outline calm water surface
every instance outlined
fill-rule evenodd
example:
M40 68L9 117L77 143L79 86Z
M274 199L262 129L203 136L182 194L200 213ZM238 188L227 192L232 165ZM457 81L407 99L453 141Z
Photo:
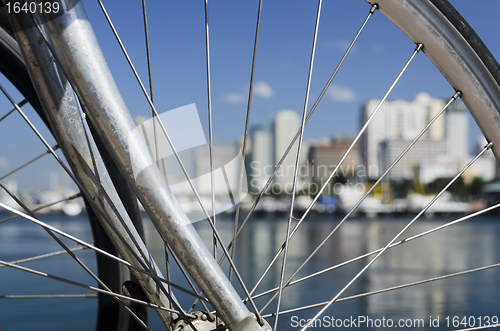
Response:
M375 326L379 321L391 319L396 325L401 318L405 324L423 319L425 329L431 329L429 319L439 319L439 326L432 329L452 330L453 317L474 316L469 321L478 324L480 317L484 324L485 317L500 316L498 308L500 293L500 269L490 269L480 272L334 304L326 313L321 330L327 328L332 319L371 319L375 329L391 329ZM500 224L495 217L473 219L386 251L341 297L368 292L488 265L500 263ZM0 299L0 330L90 330L94 328L96 299ZM405 218L388 218L376 219L354 218L345 222L326 244L298 275L300 277L337 264L384 246L410 221ZM253 218L238 239L236 255L237 264L249 287L253 286L281 244L286 230L285 217ZM282 310L329 300L372 258L366 258L289 288L283 292ZM27 221L17 219L0 225L0 259L8 261L60 250L58 246L43 230ZM25 294L85 293L89 291L5 267L0 269L0 295ZM287 275L291 275L340 220L331 216L310 218L292 238L287 265ZM96 283L69 257L65 255L29 263L24 266L91 285ZM84 216L70 218L59 215L46 215L42 220L84 240L92 241L90 229ZM298 324L304 319L311 318L319 308L280 316L280 330L299 330ZM160 266L164 265L163 247L151 224L146 222L147 243ZM414 235L453 220L449 218L423 218L413 225L403 237ZM273 268L255 293L259 293L278 284L279 268ZM218 217L217 222L225 242L229 242L232 231L232 220L228 217ZM211 230L204 221L195 224L205 242L211 243ZM94 270L94 252L82 251L77 255ZM154 331L164 329L152 311L149 324ZM178 300L186 306L192 304L192 299L179 293ZM257 305L262 308L269 296L256 301ZM350 326L359 329L366 329L366 323ZM181 278L179 270L173 270L173 277ZM276 309L273 303L265 312L272 312ZM236 289L241 293L240 287L233 278ZM64 241L71 247L76 247L74 243ZM450 327L446 327L448 316ZM223 264L224 271L229 267Z

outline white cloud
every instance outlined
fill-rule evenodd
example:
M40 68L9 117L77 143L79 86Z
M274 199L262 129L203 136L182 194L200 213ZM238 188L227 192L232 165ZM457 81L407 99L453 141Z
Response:
M268 99L273 97L274 93L273 89L271 87L267 82L263 81L259 81L254 84L253 89L253 95ZM233 92L235 93L227 93L222 96L222 100L227 103L235 104L240 103L245 103L248 97L247 93Z
M234 104L239 103L244 103L246 100L247 99L245 95L241 93L230 93L223 95L223 101L227 103L230 103Z
M328 94L330 98L334 101L341 102L352 102L356 100L356 92L350 88L337 85L332 85L328 90Z
M268 83L264 81L260 81L255 84L253 90L255 94L256 95L268 99L273 97L274 93L273 89L271 87Z

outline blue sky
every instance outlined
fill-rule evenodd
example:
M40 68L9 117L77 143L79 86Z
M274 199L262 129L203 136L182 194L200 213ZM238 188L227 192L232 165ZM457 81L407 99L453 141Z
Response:
M264 123L281 109L290 109L300 113L303 107L308 67L316 10L316 1L291 0L286 2L264 1L255 80L262 92L254 94L251 123ZM357 133L360 106L364 100L382 96L412 52L415 45L379 13L376 13L318 109L305 133L306 138ZM192 1L182 2L148 2L149 23L151 31L156 102L159 112L195 102L202 118L206 120L207 105L206 96L204 26L202 0L195 8ZM210 1L209 5L212 70L212 93L215 139L232 140L242 135L243 131L257 7L258 1ZM355 33L366 16L370 6L363 1L324 1L310 99L315 100ZM114 60L110 64L120 83L131 112L148 114L149 110L128 69L124 69L125 62L95 2L85 3L99 34L103 50ZM424 55L420 54L390 98L413 99L417 92L425 91L436 97L450 97L453 91ZM131 46L130 53L144 80L147 78L140 5L137 1L135 7L115 8L109 3L109 11L126 45ZM453 2L484 38L494 54L500 51L495 31L491 24L496 21L494 14L500 5L497 1L480 0L482 6L470 6L470 1L462 0Z
M302 0L274 1L264 0L255 80L256 84L251 117L251 124L267 123L278 110L289 109L302 113L317 2ZM382 97L414 49L414 44L378 11L373 17L305 130L306 139L337 135L354 135L359 128L359 113L363 100ZM205 65L204 10L203 0L193 1L147 1L151 44L155 100L158 111L162 112L195 102L204 127L207 128L207 107ZM247 1L209 0L214 139L232 141L242 136L245 122L246 98L248 91L258 0ZM370 5L361 0L326 0L323 5L311 91L311 106L369 11ZM112 34L96 1L83 0L84 4L109 64L132 115L149 116L150 110ZM141 1L108 1L104 3L143 80L147 83L147 75ZM449 98L454 92L423 54L419 55L389 98L413 99L418 92L427 91L434 97ZM494 55L500 57L499 23L496 14L500 9L500 0L477 0L472 6L469 0L450 0L483 39ZM3 173L44 150L33 134L19 130L22 121L14 117L0 132L0 138L8 142L7 147L0 147L0 172ZM27 170L19 178L25 181L22 186L47 180L53 161L45 160L37 167L43 171L37 178L33 178L34 169ZM480 133L471 122L471 140ZM13 160L21 150L26 152L19 160ZM10 108L2 101L2 109Z

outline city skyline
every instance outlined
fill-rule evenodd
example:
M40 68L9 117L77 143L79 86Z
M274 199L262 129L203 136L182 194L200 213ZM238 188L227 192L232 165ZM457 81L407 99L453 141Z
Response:
M281 157L299 128L300 124L300 113L290 110L285 109L272 114L274 115L269 121L251 125L248 139L250 144L246 147L252 149L256 147L253 141L255 133L260 133L261 145L269 144L265 151L261 149L261 153L268 154L269 161L263 162L262 167L269 166L274 167ZM454 136L453 141L462 141L462 145L460 155L464 156L468 155L469 150L474 149L479 138L483 138L482 136L468 137L462 133L469 131L470 117L467 113L464 117L455 119L456 123L462 123L461 129L454 130ZM338 138L348 138L353 136L347 135L336 135L333 133L328 136L320 136L304 138L303 148L301 156L301 164L307 159L308 151L310 145L325 143ZM419 104L434 103L429 109L434 116L440 110L445 103L443 99L433 98L424 92L419 92L415 98L416 104L413 106L418 108ZM407 138L416 135L418 132L427 122L424 117L414 114L413 121L406 121L406 124L413 124L418 123L416 127L408 129L403 126L399 127L396 133ZM425 137L440 139L445 135L446 128L449 124L445 122L446 116L442 115L433 125L426 134ZM189 153L185 153L182 157L186 164L190 173L196 174L194 168L198 162ZM297 147L297 142L296 142L284 163L284 167L293 167L295 163L295 158ZM57 170L49 170L47 173L47 183L40 188L46 189L52 187L49 179L55 175L61 175L64 171L53 168ZM284 134L281 138L279 148L276 148L276 142L272 138L277 126ZM408 101L401 99L387 100L383 108L407 103ZM289 171L287 176L277 176L278 181L282 181L281 185L292 181L293 177L293 171ZM360 115L364 113L367 104L373 109L378 103L378 99L371 99L364 102L365 108L360 108ZM369 126L368 132L373 129L377 122L382 120L383 115L378 114L374 123ZM258 180L261 182L257 185L262 188L267 180L268 176L261 176ZM226 143L239 143L241 149L242 137L240 137L239 142L235 139ZM169 162L172 166L178 162L171 156ZM275 121L278 114L285 114L282 120ZM30 188L21 181L19 187L22 189ZM140 116L136 118L141 122L145 121L147 117ZM179 170L173 174L179 178L183 176ZM253 169L249 169L247 164L247 173L250 177ZM449 112L451 113L455 106L451 105ZM378 153L377 148L373 148L372 152ZM72 186L71 181L67 179L66 183ZM205 137L207 134L206 130L203 129ZM461 100L456 102L461 105ZM358 129L361 127L358 121ZM266 173L262 169L261 174ZM457 144L453 145L456 151L456 145ZM293 130L289 127L293 125ZM162 143L166 146L166 142Z
M411 179L422 184L427 184L439 178L452 177L466 165L473 156L470 148L468 111L461 100L456 100L447 106L444 112L440 113L448 101L444 99L433 98L426 93L419 93L412 101L402 100L386 101L379 109L377 114L373 118L361 140L361 155L369 180L375 180L391 166L412 142L435 117L435 120L422 136L398 162L387 176L388 180L394 181ZM490 150L462 176L471 182L474 177L479 177L486 183L496 177L495 169L496 163ZM364 125L368 119L378 107L380 100L372 99L365 102L360 125Z
M382 105L358 143L339 169L334 182L343 181L349 184L374 181L391 165L410 143L445 106L447 99L433 98L428 94L421 91L413 100L388 100ZM451 177L467 163L474 151L470 150L467 108L458 100L447 107L446 111L437 117L421 138L398 163L388 175L388 180L401 180L413 178L426 184L443 177ZM278 111L272 120L267 123L250 126L250 141L247 166L251 191L261 190L297 130L298 114L288 110ZM353 142L353 137L340 137L330 136L304 140L298 181L322 186ZM483 181L491 181L495 176L495 161L491 154L487 152L464 176L468 182L477 177L481 177ZM360 118L359 127L363 126L380 102L378 99L365 100ZM293 180L285 175L289 173L284 170L278 172L271 188L282 185ZM295 167L290 155L281 167L285 169L289 166ZM290 154L297 154L295 145Z

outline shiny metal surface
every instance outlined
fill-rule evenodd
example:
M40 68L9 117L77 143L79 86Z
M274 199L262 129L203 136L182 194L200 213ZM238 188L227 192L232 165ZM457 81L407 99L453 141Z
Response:
M61 62L64 71L83 104L86 112L113 158L135 192L163 239L168 242L197 284L231 330L257 330L261 329L241 300L217 264L171 193L159 169L152 163L147 147L142 139L131 134L135 125L119 92L103 57L80 1L75 7L63 15L52 20L48 19L44 26L48 33L50 42L55 52L56 58ZM134 169L144 169L136 179Z
M80 111L72 89L65 77L57 68L56 64L51 59L51 54L45 43L39 43L40 35L36 28L21 29L17 28L15 33L25 60L32 81L46 113L57 140L66 157L74 175L89 194L100 209L105 212L106 218L96 209L96 214L117 249L126 260L134 264L147 266L150 271L162 277L161 272L154 262L150 262L148 250L135 229L113 185L93 140L85 120ZM169 301L163 293L154 289L161 283L155 282L148 276L132 268L131 271L143 287L152 289L146 293L151 302L161 306L166 306ZM25 24L29 17L13 16L12 20L15 25ZM165 324L170 323L170 312L157 310ZM121 239L113 229L121 229ZM136 257L141 258L141 264L137 261ZM133 249L135 255L130 252L129 247ZM128 228L128 232L124 230L124 226Z

